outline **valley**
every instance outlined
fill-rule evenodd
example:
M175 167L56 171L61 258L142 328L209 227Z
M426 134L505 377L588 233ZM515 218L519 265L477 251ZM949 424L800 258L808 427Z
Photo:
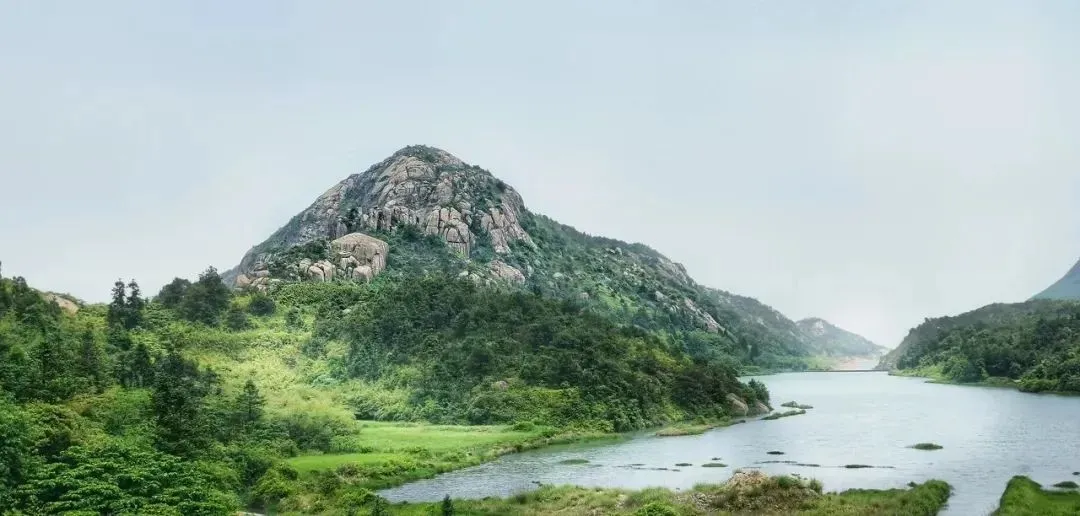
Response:
M154 295L143 294L135 280L117 281L107 304L86 303L67 295L37 291L21 277L0 278L0 452L4 460L0 508L14 514L58 513L227 514L241 510L270 514L417 514L436 510L448 495L462 514L538 514L546 511L660 514L739 512L826 514L964 514L971 508L992 510L1010 477L1022 473L1051 486L1080 460L1058 446L1079 437L1068 423L1080 406L1072 399L927 384L918 379L862 371L877 365L894 373L976 384L1009 382L1029 391L1074 392L1076 304L1046 300L989 307L956 317L927 320L892 351L819 318L793 320L754 298L701 285L679 264L643 244L592 236L528 210L512 186L440 149L412 145L332 187L224 273L210 266L196 279L176 278ZM914 440L946 444L932 456L909 448ZM1028 483L1009 483L1026 496L1042 496ZM993 448L1004 439L1024 451L1018 455ZM142 489L123 480L137 477L163 489Z

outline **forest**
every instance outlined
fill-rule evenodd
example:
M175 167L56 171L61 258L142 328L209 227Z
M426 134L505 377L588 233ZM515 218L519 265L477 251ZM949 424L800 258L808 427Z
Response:
M896 352L896 368L962 383L993 382L1014 385L1025 391L1038 392L1080 392L1080 303L1068 301L1034 300L1018 304L994 304L958 316L929 319L912 330Z
M693 356L682 341L662 338L636 327L618 325L571 301L547 299L534 292L481 285L443 275L386 275L371 283L286 283L268 293L229 290L212 267L193 281L175 279L152 298L144 295L135 281L116 281L108 304L85 304L66 310L18 277L0 279L0 514L227 514L244 507L298 513L353 513L378 501L372 489L569 436L607 434L683 420L727 418L727 394L769 403L764 384L738 382L732 359ZM457 448L437 452L421 447L380 450L376 436L430 429L454 435ZM367 454L369 462L320 473L304 471L305 459L332 460L335 453Z

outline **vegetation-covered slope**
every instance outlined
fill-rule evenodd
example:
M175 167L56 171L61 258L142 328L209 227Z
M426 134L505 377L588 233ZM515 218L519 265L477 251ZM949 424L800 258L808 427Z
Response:
M1064 276L1045 290L1035 296L1034 299L1080 300L1080 261L1078 261Z
M368 506L376 498L366 490L475 463L498 454L584 434L632 429L687 418L722 419L742 407L728 396L768 403L764 385L739 383L729 363L691 358L680 346L637 328L620 326L569 301L447 276L389 272L370 283L292 283L277 285L270 293L230 291L211 268L196 281L175 280L150 303L132 284L116 283L110 305L89 305L69 314L18 279L0 279L0 504L0 509L34 514L70 511L153 514L226 514L245 506L308 514ZM483 423L498 426L402 428L358 422L358 418L406 422ZM295 456L313 453L343 455L304 461ZM446 249L420 238L411 245ZM401 262L402 270L423 266L423 262ZM326 476L313 463L338 468Z
M227 281L270 283L283 280L326 279L324 272L309 270L313 263L334 270L334 279L358 275L337 262L334 240L359 231L389 244L388 273L404 263L423 264L411 272L463 275L481 282L494 281L553 298L570 299L618 324L637 326L667 341L678 342L696 357L712 360L723 355L752 368L803 368L808 354L807 339L790 319L754 299L703 287L690 278L684 268L647 246L587 235L526 209L518 192L494 176L439 149L416 146L405 148L360 174L350 175L243 257L239 266L225 275ZM431 247L398 244L417 234L443 242L453 253L432 253ZM360 261L377 274L382 270L382 258L365 254ZM411 236L402 240L400 232Z
M992 378L1004 378L1017 381L1018 386L1027 390L1080 392L1080 303L1064 301L1036 300L1017 304L995 304L953 317L929 319L911 331L898 348L889 353L882 361L880 368L911 370L960 382L980 382Z
M807 318L797 322L798 327L807 338L811 350L818 355L837 357L876 357L885 354L888 350L859 335L840 328L820 318Z

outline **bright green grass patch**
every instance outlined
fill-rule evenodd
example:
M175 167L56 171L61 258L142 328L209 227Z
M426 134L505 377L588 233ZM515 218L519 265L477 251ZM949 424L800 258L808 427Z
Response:
M1043 489L1041 485L1024 476L1015 476L1008 483L1000 501L999 508L994 512L994 516L1059 516L1080 514L1080 493L1068 491L1050 491Z
M921 516L935 515L945 505L950 493L949 485L940 481L929 481L923 484L911 484L908 489L879 490L852 490L839 493L821 493L821 483L788 476L765 478L753 489L730 489L724 485L700 485L691 490L677 493L664 488L652 488L639 491L561 486L546 486L534 491L504 499L466 500L452 500L456 515L483 515L534 516L554 514L575 515L595 514L614 515L640 515L743 514L788 515ZM425 504L399 504L390 507L389 514L411 516L438 514L442 503Z
M334 441L338 447L349 449L351 453L312 454L289 458L286 462L299 473L307 476L324 471L337 471L353 480L356 485L371 489L383 488L484 462L505 454L548 445L613 437L609 434L561 432L545 427L535 427L531 432L516 431L510 426L462 426L409 423L366 422L359 424L359 432Z
M699 424L678 424L663 428L655 433L654 435L658 437L669 437L695 435L703 434L707 431L717 428L721 428L741 423L745 423L745 420L725 420L715 422Z

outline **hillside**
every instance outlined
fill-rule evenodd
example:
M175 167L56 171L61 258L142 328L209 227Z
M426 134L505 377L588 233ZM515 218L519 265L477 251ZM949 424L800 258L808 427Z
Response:
M1078 261L1064 276L1045 290L1034 296L1034 299L1080 300L1080 261Z
M1005 379L1025 390L1040 391L1080 392L1080 303L1049 300L1034 300L1016 304L993 304L956 316L929 319L911 330L899 346L884 357L878 367L882 369L897 370L965 383L982 382L996 378Z
M878 357L884 355L888 349L876 344L862 336L840 328L820 318L806 318L795 323L806 338L813 353L817 355L832 357Z
M791 320L755 299L705 287L691 279L684 267L645 245L592 236L528 210L517 191L485 170L466 163L444 151L426 146L405 147L362 173L351 175L331 188L262 243L245 254L239 265L222 276L236 287L266 288L289 281L369 280L384 273L397 277L435 274L465 277L482 284L497 284L554 298L571 300L617 324L635 326L666 340L678 342L693 356L704 359L730 358L746 366L768 368L801 368L809 351L807 339ZM448 252L419 242L443 242Z

